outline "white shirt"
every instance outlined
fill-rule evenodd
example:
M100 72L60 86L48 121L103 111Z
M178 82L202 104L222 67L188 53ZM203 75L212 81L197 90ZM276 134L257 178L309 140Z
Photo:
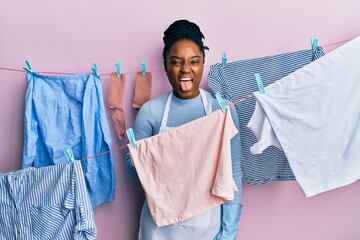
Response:
M265 88L265 94L254 93L257 100L257 105L253 115L248 124L258 138L259 142L252 147L253 153L260 153L269 145L276 145L283 149L298 183L307 197L352 183L360 178L360 37L357 38Z

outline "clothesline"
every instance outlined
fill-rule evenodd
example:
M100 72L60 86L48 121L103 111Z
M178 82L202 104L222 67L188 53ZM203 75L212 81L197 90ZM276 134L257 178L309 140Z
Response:
M103 152L93 155L86 157L87 158L77 159L80 161L85 160L102 155L117 151L127 147L127 145L123 145L125 146L119 146L121 147L114 148L108 151ZM252 93L236 101L229 105L231 106L235 105L248 99L249 98L253 97L254 96Z
M120 150L127 147L126 144L125 146L121 146L110 150L108 151L103 152L90 156L89 156L85 158L79 159L80 161L85 160L102 155L112 152ZM245 101L250 98L254 96L252 93L248 95L238 100L229 105L235 105L241 102ZM328 47L339 44L347 42L353 39L347 39L349 40L345 40L335 43L323 46L323 48Z
M101 152L97 154L89 156L85 158L77 159L80 161L86 160L92 158L113 152L123 149L127 147L127 145L126 145L111 149L107 151ZM252 93L236 101L229 105L235 105L248 99L254 96ZM321 47L326 48L335 45L341 44L349 41L353 39L349 39L330 44ZM0 67L0 70L4 70L22 72L27 72L24 70L10 68L6 68ZM75 73L69 73L51 72L40 72L38 73L49 74L60 74L71 75ZM149 72L164 72L164 70L153 70ZM128 73L121 73L124 74L136 74L136 72L130 72ZM99 74L101 76L110 75L112 74ZM208 67L212 65L210 65L205 65L205 67Z
M108 154L108 153L117 151L127 147L127 145L123 145L125 146L119 146L121 147L114 148L108 151L103 152L93 155L89 156L85 158L79 159L79 161L87 160L87 159L95 157L106 154Z
M44 71L39 71L38 73L45 74L49 74L68 75L73 75L78 73L62 72L52 72ZM349 39L348 39L333 43L322 46L322 48L326 48L332 46L337 45L348 42L349 41L353 39L353 38ZM8 71L21 72L26 72L26 70L20 69L11 68L5 67L0 67L0 70ZM159 72L165 72L165 70L161 70L155 70L147 71L152 73ZM129 75L134 74L134 75L138 72L125 72L121 74ZM106 73L102 74L99 74L99 76L109 76L112 74L110 73ZM206 68L210 67L212 65L205 65Z

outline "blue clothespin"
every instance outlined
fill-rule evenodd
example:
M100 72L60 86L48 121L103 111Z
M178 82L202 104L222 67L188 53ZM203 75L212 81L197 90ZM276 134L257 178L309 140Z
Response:
M146 67L145 60L142 60L141 67L142 71L142 75L145 76L146 76Z
M265 92L264 86L259 73L255 73L255 76L258 87L261 94L264 94Z
M93 63L92 68L92 72L94 76L99 77L98 72L98 71L96 63Z
M72 165L74 164L75 159L71 148L70 147L64 151L66 157L69 164Z
M120 63L118 60L115 65L115 69L117 77L120 78L121 76L120 67Z
M29 73L34 73L34 72L29 62L27 60L25 61L26 67L23 67L23 69L27 71Z
M317 39L314 37L312 37L311 40L312 53L316 53L318 46L318 39Z
M223 99L218 91L215 95L216 98L221 108L224 113L227 111L226 106Z
M227 59L226 53L224 51L222 54L222 66L223 68L226 67Z
M126 130L126 134L131 146L134 148L136 147L135 138L134 132L132 128L130 128Z

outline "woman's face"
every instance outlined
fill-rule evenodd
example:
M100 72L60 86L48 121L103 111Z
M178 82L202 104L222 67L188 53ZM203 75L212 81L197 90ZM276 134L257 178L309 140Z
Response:
M204 67L204 57L197 44L190 40L183 39L177 41L170 49L166 57L167 74L169 81L172 86L174 95L179 98L184 99L189 99L197 97L200 93L199 89L199 85L201 81Z

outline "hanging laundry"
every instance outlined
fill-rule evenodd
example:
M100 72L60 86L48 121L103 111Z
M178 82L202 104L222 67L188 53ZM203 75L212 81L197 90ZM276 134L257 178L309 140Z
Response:
M234 191L238 191L232 175L231 150L230 140L238 133L231 116L229 106L226 113L218 110L206 116L154 136L136 142L135 148L128 145L132 159L141 183L144 189L151 215L157 227L164 226L185 220L205 212L214 207L234 199ZM189 139L196 139L196 141L189 141Z
M278 141L285 153L296 178L306 197L311 196L352 183L360 178L360 157L359 153L360 145L360 96L359 92L360 86L360 36L333 51L317 61L309 64L265 88L265 94L254 93L257 101L257 107L248 125L259 137L258 142L252 148L254 153L260 153L273 142L269 138ZM264 125L271 126L263 128Z
M134 109L140 109L141 106L145 103L151 99L152 78L151 72L146 72L145 76L142 75L142 72L137 72L136 76L135 89L135 93L133 103L133 105L132 105Z
M80 240L87 239L96 239L97 232L94 220L94 216L89 197L85 184L82 167L80 161L75 161L73 165L65 164L40 168L29 168L7 173L0 173L0 239L32 239L37 240L70 239Z
M126 138L126 125L125 121L126 121L123 104L124 106L124 99L126 79L125 74L121 74L119 78L116 74L117 73L112 73L110 77L110 81L109 94L107 103L109 108L112 112L112 118L116 131L118 138L121 140Z
M75 159L82 159L111 149L111 137L103 101L101 78L92 74L83 74L63 76L51 76L41 75L34 73L26 73L27 83L25 106L24 137L23 158L22 167L42 167L57 164L62 164L67 162L64 152L68 147L72 148ZM115 185L115 179L113 159L112 154L108 154L99 156L81 162L83 167L89 193L93 208L103 203L114 199Z
M210 67L208 78L208 85L214 92L218 92L222 95L224 99L234 102L247 96L258 89L257 83L254 76L255 73L260 73L264 86L268 85L291 73L318 58L324 55L323 48L317 48L314 54L311 50L306 50L254 59L238 61L229 63L224 67L220 64L215 64ZM239 128L241 139L241 161L243 174L243 182L251 184L263 184L275 180L294 180L295 178L283 151L273 146L270 147L260 155L252 155L249 148L257 141L253 134L246 126L254 110L255 102L255 98L249 98L235 105L239 118Z
M213 208L203 213L189 219L173 224L161 227L156 227L152 220L146 199L141 214L139 230L139 240L152 238L168 240L169 238L178 239L211 239L217 236L231 237L236 235L238 227L238 221L240 217L242 208L241 202L242 186L242 179L240 151L236 146L240 145L240 134L231 139L231 151L233 177L239 191L234 193L235 197L234 200ZM195 120L206 115L220 108L219 103L214 96L210 93L200 89L200 94L196 97L192 99L181 99L172 94L165 94L144 104L138 113L135 121L134 130L135 136L137 140L144 139ZM133 166L129 154L126 155L126 171L129 176L137 178L136 170ZM238 126L238 119L235 107L231 105L230 110L235 126ZM230 102L226 100L225 104L230 106ZM169 102L170 95L172 100Z

